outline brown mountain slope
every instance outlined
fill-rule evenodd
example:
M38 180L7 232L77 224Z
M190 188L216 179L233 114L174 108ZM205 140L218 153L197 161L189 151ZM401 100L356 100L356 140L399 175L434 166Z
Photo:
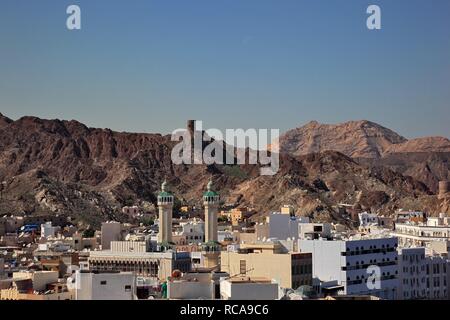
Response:
M302 127L290 130L280 137L280 152L284 152L293 155L301 155L332 150L340 152L351 157L372 158L378 158L389 148L394 144L402 143L407 141L405 138L388 129L369 121L353 121L340 124L321 124L315 121L309 123Z
M283 204L294 204L298 209L298 213L310 215L320 220L340 221L344 218L336 206L343 202L390 214L395 208L426 209L434 214L443 208L425 185L413 179L387 169L362 165L339 152L328 152L297 157L282 154L280 171L274 177L260 176L257 167L249 165L234 166L174 165L169 157L173 146L170 137L157 134L118 133L107 129L93 129L75 121L45 120L32 117L25 117L15 121L0 121L0 182L4 181L0 199L0 213L32 214L44 212L67 213L79 220L96 224L105 219L126 219L120 213L120 207L126 204L137 204L148 206L155 202L160 183L166 178L180 202L186 202L199 205L202 193L209 179L213 177L216 188L220 190L224 203L253 206L260 215L278 209Z
M433 192L437 191L438 181L450 179L450 140L443 137L427 137L408 140L388 129L369 121L354 121L335 125L322 124L311 122L304 126L290 131L280 137L280 151L294 156L307 154L313 152L322 152L326 150L332 150L341 152L355 159L361 163L376 166L385 166L402 174L411 176L420 181L424 182Z
M384 154L403 153L418 153L441 152L450 152L450 140L444 137L424 137L422 138L412 139L400 144L394 144L387 148Z

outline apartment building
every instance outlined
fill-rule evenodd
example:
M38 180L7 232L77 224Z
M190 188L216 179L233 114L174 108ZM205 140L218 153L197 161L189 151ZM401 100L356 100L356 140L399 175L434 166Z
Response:
M427 218L425 222L419 222L409 221L402 223L397 223L394 230L393 235L399 238L399 246L409 247L407 246L425 246L431 242L438 241L446 241L450 240L450 218L445 216L443 213L438 217Z
M220 282L220 295L222 300L278 300L280 295L279 290L279 284L275 281L265 278L237 277L239 278L231 278L225 279Z
M349 295L373 295L385 299L396 299L398 294L398 269L397 238L391 237L389 238L375 238L339 240L328 241L326 240L298 240L298 247L301 252L308 252L312 253L313 264L313 276L315 280L319 284L316 289L323 293L328 287L339 288L340 294ZM378 281L375 287L372 282L375 276Z
M430 248L420 247L413 247L411 248L403 248L399 249L399 299L410 300L424 299L437 300L449 300L450 298L448 287L450 279L450 262L448 258L448 249L440 252ZM434 245L439 248L440 242ZM443 247L447 249L447 243L441 243L446 245Z
M449 273L450 264L449 259L445 256L440 255L433 252L426 252L425 266L426 278L426 298L434 300L449 300L450 298L448 286L450 280Z
M186 272L191 270L191 258L189 252L176 252L171 250L164 252L130 252L126 251L92 251L88 259L90 269L97 271L110 271L133 272L137 275L147 277L163 280L167 279L175 269ZM115 248L127 248L120 245L115 244Z
M427 276L425 272L426 266L425 251L425 247L419 247L417 248L402 248L398 250L399 266L399 284L398 299L402 300L423 299L426 297L426 282Z
M312 285L312 258L310 253L296 252L288 252L284 246L278 241L273 242L262 242L250 244L242 244L236 247L230 246L230 251L221 251L221 271L229 273L231 277L236 276L262 277L270 279L274 279L279 283L280 287L296 289L303 285Z
M122 227L120 223L118 222L111 221L107 221L107 222L102 223L101 230L101 242L102 250L108 250L112 247L110 246L112 241L119 241L123 239L121 238L122 232Z

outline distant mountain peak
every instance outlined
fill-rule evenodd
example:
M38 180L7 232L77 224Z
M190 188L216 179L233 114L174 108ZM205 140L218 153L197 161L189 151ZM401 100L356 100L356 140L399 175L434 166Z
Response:
M407 139L389 129L369 120L359 120L336 124L323 124L316 121L311 121L301 127L290 130L280 137L280 151L295 155L300 155L321 152L329 150L339 151L350 157L360 157L375 158L379 157L392 145L404 143Z
M13 120L5 116L1 113L0 114L0 127L4 127L2 126L7 125L13 122Z
M323 152L329 150L337 151L354 158L379 158L391 153L413 153L436 152L450 152L450 140L444 137L426 137L413 139L409 140L389 129L377 123L367 120L357 120L334 124L326 124L313 120L303 126L288 131L280 137L280 143L279 147L281 152L290 154L295 156L313 153Z

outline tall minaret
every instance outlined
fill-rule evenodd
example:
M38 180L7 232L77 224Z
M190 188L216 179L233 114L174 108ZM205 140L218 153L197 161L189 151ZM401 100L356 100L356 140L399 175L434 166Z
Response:
M173 210L174 198L172 194L167 190L167 183L168 182L164 181L161 187L161 191L158 196L159 220L159 225L158 242L167 244L172 242L172 214Z
M203 202L205 209L205 243L216 242L218 241L218 227L217 229L218 221L217 222L218 217L217 214L219 206L220 198L218 193L212 190L213 186L210 180L207 186L207 190L203 196Z

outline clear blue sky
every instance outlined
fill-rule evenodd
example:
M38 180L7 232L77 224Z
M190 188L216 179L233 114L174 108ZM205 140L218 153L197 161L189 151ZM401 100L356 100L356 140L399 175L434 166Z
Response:
M0 0L0 112L15 119L26 114L48 118L77 119L90 126L137 132L169 132L184 125L188 118L204 120L206 128L279 128L283 131L313 120L330 123L361 119L373 120L408 137L435 135L450 136L450 0L398 0L392 1L370 0L145 0L79 0ZM66 9L69 4L79 4L82 10L82 31L66 30ZM382 8L382 31L369 31L366 27L366 7L375 3Z

